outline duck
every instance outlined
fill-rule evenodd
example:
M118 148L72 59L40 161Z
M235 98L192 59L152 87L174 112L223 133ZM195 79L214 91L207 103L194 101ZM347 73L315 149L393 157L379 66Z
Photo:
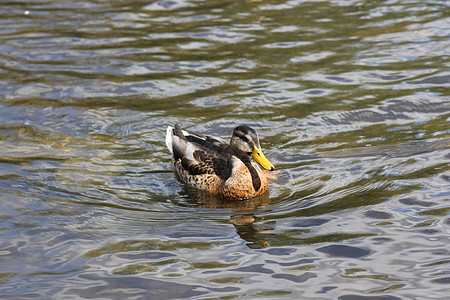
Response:
M172 159L176 173L181 181L189 186L209 193L226 200L244 200L265 194L269 189L268 181L260 166L266 170L275 171L274 165L266 158L261 149L260 142L256 131L251 127L244 125L236 126L229 142L217 137L202 134L182 129L178 123L174 126L168 126L166 132L166 146L172 154Z

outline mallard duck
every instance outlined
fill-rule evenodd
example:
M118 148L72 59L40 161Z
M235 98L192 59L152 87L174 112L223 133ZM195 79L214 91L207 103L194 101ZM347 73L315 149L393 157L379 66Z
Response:
M255 130L247 126L242 125L235 128L229 143L220 138L200 134L183 129L178 124L174 127L168 126L166 134L166 144L169 150L173 155L173 162L177 173L182 181L188 185L211 193L224 199L246 199L261 195L268 191L268 182L263 172L254 160L267 170L274 170L273 164L266 158L262 152L258 136Z

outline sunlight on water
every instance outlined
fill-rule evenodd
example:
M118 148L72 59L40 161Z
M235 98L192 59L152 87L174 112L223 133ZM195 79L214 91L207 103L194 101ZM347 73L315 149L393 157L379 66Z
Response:
M443 299L450 283L449 260L450 133L448 3L441 1L164 1L33 1L2 1L0 31L0 296L8 298L208 299L213 298L330 299ZM199 193L182 185L177 179L164 141L165 127L179 122L184 128L229 139L235 126L246 123L258 131L264 153L278 169L269 178L270 193L257 198L231 203Z

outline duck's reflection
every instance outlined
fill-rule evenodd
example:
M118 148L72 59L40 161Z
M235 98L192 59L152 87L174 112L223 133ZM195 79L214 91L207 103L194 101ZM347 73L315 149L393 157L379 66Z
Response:
M250 248L254 249L258 249L266 247L270 245L268 241L255 237L262 231L257 228L256 222L263 220L263 218L255 217L253 213L247 212L241 212L231 216L230 222L235 226L237 234L244 240L248 243L245 244ZM271 229L275 229L273 228L266 228L263 230ZM271 223L272 226L276 223Z
M184 205L201 208L227 209L231 209L233 213L230 217L229 222L235 226L237 234L244 240L247 242L247 246L254 249L263 248L269 246L269 242L256 237L261 231L255 223L262 221L262 217L254 216L256 208L266 206L270 203L269 192L254 198L243 200L224 200L194 188L186 187L185 190L188 196L188 200ZM274 229L275 222L264 225L266 225L263 230L269 230Z

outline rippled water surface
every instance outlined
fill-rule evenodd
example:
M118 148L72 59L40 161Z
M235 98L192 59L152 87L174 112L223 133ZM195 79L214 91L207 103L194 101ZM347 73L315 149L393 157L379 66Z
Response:
M217 299L444 299L450 289L450 166L450 76L449 1L319 1L283 0L201 1L191 0L127 1L5 0L0 5L0 297L12 299ZM229 138L235 125L246 124L257 129L265 153L278 169L270 181L270 197L227 203L195 196L177 181L164 140L165 126L176 123L195 131Z

